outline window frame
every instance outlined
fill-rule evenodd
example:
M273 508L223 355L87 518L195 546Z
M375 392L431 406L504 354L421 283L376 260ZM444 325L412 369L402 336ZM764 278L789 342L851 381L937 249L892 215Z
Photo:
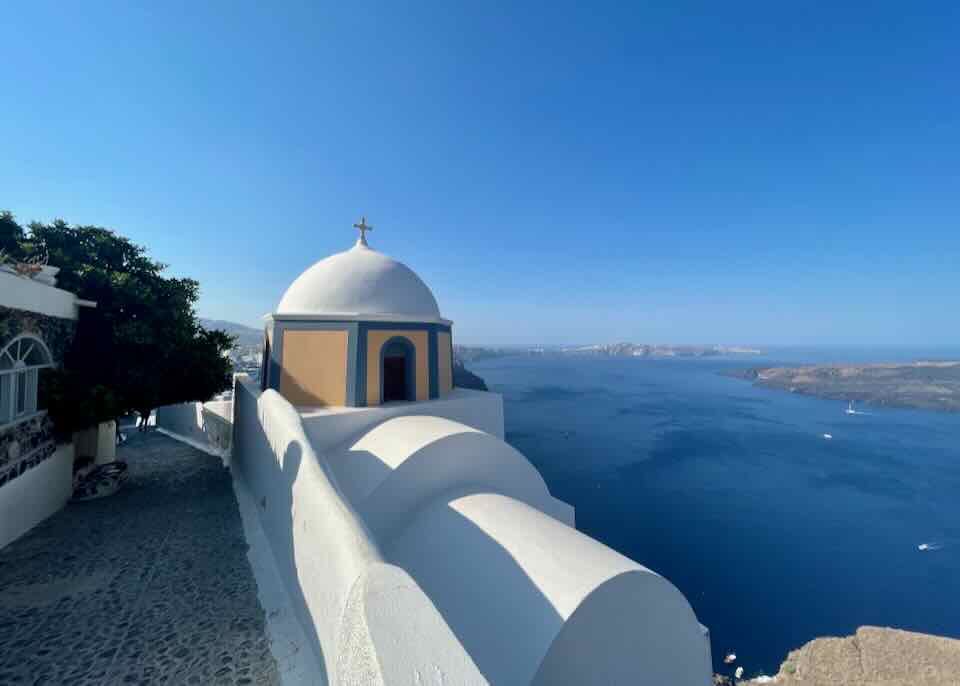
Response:
M0 361L9 360L7 368L0 369L0 400L7 400L7 407L0 403L0 427L11 425L41 414L44 410L38 410L40 370L53 367L53 361L48 348L41 339L33 335L25 334L16 337L0 350ZM37 350L44 362L36 364L26 364L25 360L32 355Z

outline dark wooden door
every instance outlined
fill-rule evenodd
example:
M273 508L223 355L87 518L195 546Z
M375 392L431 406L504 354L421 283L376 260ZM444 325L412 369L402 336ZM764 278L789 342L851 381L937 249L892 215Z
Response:
M384 358L383 402L387 402L407 399L406 378L406 358L402 356L389 356Z

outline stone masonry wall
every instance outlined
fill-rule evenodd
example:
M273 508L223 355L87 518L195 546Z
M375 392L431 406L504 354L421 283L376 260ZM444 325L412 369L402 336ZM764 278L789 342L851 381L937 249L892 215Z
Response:
M53 455L56 449L52 422L45 413L0 428L0 488ZM42 340L50 351L55 364L61 364L74 336L76 325L74 321L27 311L0 306L0 351L16 337L25 334L33 334Z
M0 305L0 350L19 335L29 333L37 336L45 343L54 359L55 364L61 364L74 336L76 325L75 321L7 307Z
M0 488L53 455L56 450L52 423L46 414L40 414L0 429Z

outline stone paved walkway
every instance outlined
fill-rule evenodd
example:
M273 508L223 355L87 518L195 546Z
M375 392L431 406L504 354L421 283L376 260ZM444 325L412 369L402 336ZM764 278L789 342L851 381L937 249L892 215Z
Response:
M113 497L69 506L0 552L0 684L278 684L278 673L269 645L229 473L217 459L156 433L134 435L119 453L130 464L130 476L124 488Z

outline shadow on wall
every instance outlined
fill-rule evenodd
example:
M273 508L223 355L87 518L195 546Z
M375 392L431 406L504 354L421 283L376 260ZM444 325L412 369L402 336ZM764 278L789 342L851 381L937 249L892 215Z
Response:
M242 450L253 458L249 460L234 460L233 464L242 469L246 483L254 496L260 515L260 522L267 535L277 568L306 639L314 653L318 667L322 672L318 683L329 683L322 645L310 613L304 591L299 581L293 534L293 516L294 508L293 487L297 479L303 458L303 447L293 440L287 445L281 461L256 458L272 454L273 450L262 425L255 416L250 417L248 413L251 408L256 414L256 400L246 395L241 399L235 391L236 423L244 422L245 432L240 442L234 441L234 451ZM256 488L257 484L277 484L267 494ZM244 412L247 416L241 417L238 412ZM264 516L269 510L270 516Z
M308 390L303 386L292 375L281 372L280 380L279 378L276 389L279 393L282 386L284 393L282 394L285 398L289 396L302 399L315 397L313 392ZM318 401L314 403L301 403L305 406L318 407L327 407L326 403Z
M485 678L492 684L530 684L550 646L562 627L565 620L511 553L473 522L445 502L426 509L407 530L390 543L385 553L388 561L406 570L423 589Z
M457 682L477 683L480 674L492 684L667 683L681 685L707 683L710 673L709 646L687 600L669 582L552 517L523 500L523 493L508 495L520 472L505 472L502 463L492 462L500 481L478 471L469 451L450 448L475 436L456 434L405 455L397 437L422 436L424 423L443 424L445 419L409 416L399 423L409 427L406 435L396 425L380 437L387 458L360 448L349 453L350 476L316 453L307 440L298 412L272 390L260 397L238 384L235 392L234 463L261 510L260 519L295 613L326 679L348 684L365 674L399 683L413 665L461 664L457 654L472 662ZM445 629L418 632L434 607ZM376 589L356 584L371 574L390 581ZM355 617L347 609L353 589L359 588L360 613ZM450 455L459 455L461 470L448 471ZM510 448L503 459L527 462ZM374 571L385 561L391 564L385 576ZM411 578L410 594L402 596L404 578ZM537 491L546 487L536 474Z
M666 683L681 685L706 683L711 672L709 641L685 597L669 581L524 503L500 494L450 494L422 510L398 536L384 544L387 560L406 570L428 595L484 677L494 684Z

